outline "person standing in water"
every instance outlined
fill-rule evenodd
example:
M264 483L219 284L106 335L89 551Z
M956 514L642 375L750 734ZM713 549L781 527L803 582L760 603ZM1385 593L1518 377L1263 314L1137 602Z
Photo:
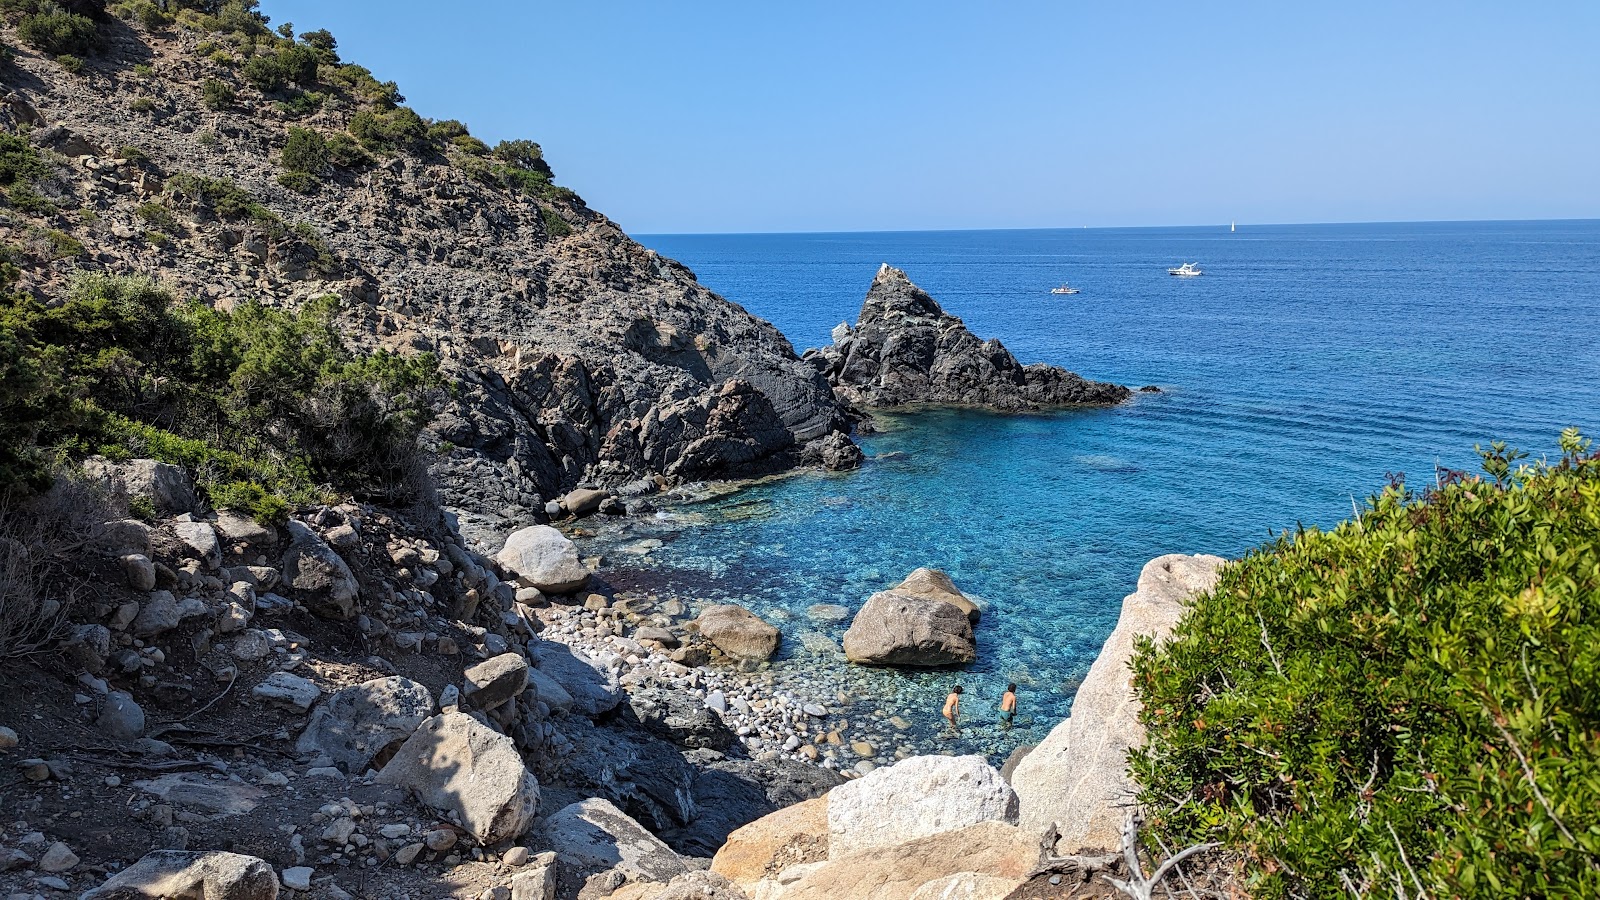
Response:
M1015 715L1017 700L1016 694L1017 686L1014 682L1007 686L999 705L999 719L1002 727L1009 730L1012 726Z
M959 735L959 727L958 722L960 711L960 699L964 688L959 684L954 687L944 703L943 716L948 722L952 733Z

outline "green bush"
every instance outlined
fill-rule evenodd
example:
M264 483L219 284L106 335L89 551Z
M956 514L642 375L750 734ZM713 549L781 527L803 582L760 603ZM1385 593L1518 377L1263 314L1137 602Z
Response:
M289 172L296 173L316 174L322 172L328 165L328 149L326 141L320 133L309 129L294 127L290 127L284 149L281 155L281 166Z
M174 19L152 0L119 0L108 7L112 13L129 22L137 22L148 30L159 30L171 24Z
M1131 762L1154 828L1169 844L1218 839L1240 852L1250 871L1252 896L1264 898L1402 894L1427 897L1600 897L1600 461L1573 429L1562 435L1563 458L1556 465L1515 466L1520 456L1498 444L1482 452L1489 480L1448 473L1420 498L1392 484L1356 518L1329 532L1312 529L1285 536L1226 567L1216 590L1197 598L1165 646L1142 646L1133 666L1150 742Z
M147 97L138 97L129 102L129 108L133 111L141 113L149 113L155 110L156 106L156 102L151 98Z
M547 234L553 237L561 237L570 234L573 230L569 223L553 210L547 207L541 207L540 212Z
M318 52L324 62L331 64L337 64L339 60L336 50L337 46L337 41L331 33L325 29L318 29L301 34L300 39L302 43Z
M373 160L349 134L337 133L326 138L328 161L337 166L344 168L358 168L371 165Z
M231 220L249 220L265 226L274 234L284 230L279 218L244 189L226 180L205 178L187 173L178 173L167 180L166 192L175 199L182 200L199 209L208 210L219 218Z
M394 81L379 82L367 68L353 64L345 64L329 70L327 79L329 83L346 89L357 98L371 102L383 109L392 109L405 100Z
M277 93L288 87L289 77L276 55L252 56L245 64L242 70L243 77L252 85L264 93Z
M348 126L351 134L366 148L373 151L391 153L421 149L427 139L427 126L423 119L408 107L401 106L391 110L364 109L353 116Z
M70 55L76 57L88 56L98 49L99 41L95 23L85 16L67 12L51 4L40 7L42 11L24 16L17 25L17 37L25 44L51 56Z
M236 94L233 88L225 82L216 78L207 78L204 82L202 88L203 104L209 109L222 111L232 106L236 99Z
M305 195L311 195L317 193L320 189L320 181L314 176L305 172L291 171L282 173L277 178L278 184L290 190Z
M180 230L180 224L171 210L161 203L154 201L149 201L139 205L136 209L136 215L144 222L160 232L175 233Z
M305 91L296 93L292 96L275 104L276 108L288 118L297 119L304 118L314 114L322 108L326 98L321 92Z
M179 304L149 279L80 276L66 296L51 304L20 293L0 300L0 458L0 489L40 484L48 448L115 457L149 456L188 468L215 503L237 504L258 515L323 496L323 486L379 497L400 497L415 474L415 438L427 418L438 380L433 357L351 352L332 325L338 301L327 297L296 313L250 303L228 313L195 303Z

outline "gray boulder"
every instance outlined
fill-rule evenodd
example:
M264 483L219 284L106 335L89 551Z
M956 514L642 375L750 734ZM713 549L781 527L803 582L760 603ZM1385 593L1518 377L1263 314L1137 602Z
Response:
M598 510L603 502L610 496L606 491L593 489L581 488L572 491L559 499L559 505L569 515L576 517L586 516Z
M434 699L426 686L400 675L371 680L344 688L334 694L315 710L307 727L295 745L301 754L330 757L338 767L351 774L361 774L377 759L406 740L433 711Z
M829 859L837 859L860 851L903 844L916 839L989 821L1017 824L1018 800L1013 790L981 755L953 757L935 755L911 757L834 788L828 795Z
M981 616L981 608L958 588L945 572L920 566L907 576L902 582L890 589L902 594L946 602L956 606L964 612L973 626L977 625Z
M1020 800L1020 826L1040 834L1054 824L1059 838L1054 850L1061 854L1115 850L1120 844L1120 830L1138 789L1127 776L1127 750L1143 744L1146 732L1137 719L1141 706L1134 695L1130 662L1138 636L1164 640L1183 613L1191 596L1214 587L1224 560L1214 556L1167 555L1145 564L1135 593L1125 597L1119 621L1077 691L1070 717L1057 725L1043 741L1016 764L1010 780Z
M293 596L302 602L315 614L335 620L349 620L356 615L359 584L346 562L309 527L292 520L289 524L290 542L281 564L282 578Z
M947 602L890 590L873 594L856 615L843 638L843 649L849 661L870 665L937 666L972 662L976 657L976 646L969 618L961 608Z
M261 701L300 712L309 710L321 694L320 687L308 679L286 672L279 671L270 674L252 689L252 696Z
M90 542L92 549L106 555L119 557L131 554L150 555L152 546L150 527L137 519L125 519L104 523L95 529Z
M96 721L97 727L109 736L118 740L127 741L135 740L143 736L146 725L145 713L129 694L121 691L112 691L106 698Z
M177 628L181 621L181 610L180 603L170 591L158 590L150 593L128 628L137 637L149 637L158 635Z
M552 712L565 712L573 708L574 698L564 687L548 674L536 668L529 668L528 673L528 688L539 701L544 703Z
M560 860L582 876L616 868L633 880L664 883L689 871L684 861L665 844L607 800L593 798L565 807L550 817L545 824L545 845L557 853Z
M776 652L780 638L779 630L741 606L729 604L707 606L695 620L701 634L731 658L753 661L766 661Z
M466 702L479 709L486 710L495 708L519 696L527 686L529 667L525 659L518 654L509 652L494 657L465 670L462 695Z
M231 543L240 543L256 549L265 549L276 545L279 538L275 529L260 524L250 517L232 510L219 510L216 515L215 528L221 537Z
M222 553L215 531L209 523L193 521L179 521L173 523L172 530L187 549L209 569L217 569L222 563Z
M457 816L459 822L485 846L522 835L532 822L539 802L539 784L525 767L513 739L492 730L464 713L446 713L426 719L398 750L378 776L378 782L407 788L424 804Z
M571 711L591 718L611 711L621 704L623 697L615 672L593 661L582 651L554 641L531 641L528 646L530 656L541 673L557 683L571 697Z
M100 886L81 895L79 900L202 900L277 900L279 883L271 865L257 857L219 851L198 852L176 851L157 851L148 854Z
M116 464L102 457L92 457L84 463L85 472L92 478L102 481L116 494L132 499L148 500L158 513L177 514L192 512L196 506L196 497L192 481L182 468L150 459L138 459Z
M824 349L807 351L804 358L822 372L839 396L860 407L891 407L921 404L966 405L1006 411L1018 411L1077 405L1108 405L1122 402L1132 394L1125 386L1090 381L1060 368L1042 364L1022 365L997 339L980 340L900 270L883 264L866 295L855 327L835 332L835 343Z
M590 574L580 561L576 546L557 529L544 525L534 525L512 532L495 558L520 584L553 594L567 593L582 588Z

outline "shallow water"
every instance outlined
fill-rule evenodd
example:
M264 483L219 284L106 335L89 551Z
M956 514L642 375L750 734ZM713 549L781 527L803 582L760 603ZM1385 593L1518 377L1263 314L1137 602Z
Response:
M883 418L885 432L861 440L872 459L859 473L782 478L606 536L597 543L636 579L694 599L739 601L783 624L787 638L778 670L811 676L820 695L837 684L868 698L857 712L909 712L918 744L998 753L1038 737L1062 715L1146 560L1166 552L1242 553L1282 528L1336 522L1395 471L1420 484L1439 466L1475 466L1472 444L1500 438L1539 453L1552 452L1559 429L1573 424L1600 433L1600 222L1555 222L1242 228L1106 230L648 237L643 242L688 264L712 288L778 325L801 348L826 342L831 326L854 315L880 261L899 266L980 336L1000 337L1025 363L1042 359L1096 378L1163 387L1116 409L1006 417L950 409ZM980 661L965 671L864 672L802 647L800 633L815 630L837 639L846 624L811 623L805 608L824 601L852 608L921 564L942 568L987 606L978 634ZM939 702L953 683L966 684L970 713L986 723L1007 680L1020 683L1023 714L1035 723L1004 734L988 724L955 741L934 742ZM1187 280L1168 277L1165 267L1198 260L1206 275ZM648 536L664 546L642 556L619 549ZM1067 298L1047 293L1065 279L1083 291Z

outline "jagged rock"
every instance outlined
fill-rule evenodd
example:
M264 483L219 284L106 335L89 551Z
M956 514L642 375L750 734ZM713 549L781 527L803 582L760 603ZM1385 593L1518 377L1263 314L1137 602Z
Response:
M219 510L216 515L215 528L220 535L229 542L243 544L256 549L265 549L276 545L278 538L275 529L262 525L249 516L230 510Z
M803 455L803 461L814 464L820 464L826 469L832 471L845 471L859 468L866 458L860 448L844 432L833 432L808 444Z
M102 524L96 529L91 539L91 547L104 555L120 557L131 554L139 554L148 557L151 552L151 537L149 525L135 519L125 519Z
M119 740L132 741L143 736L146 725L146 714L128 693L113 690L106 698L96 722L97 727L109 736Z
M434 699L426 686L398 675L361 682L337 691L315 710L307 727L296 742L296 750L303 754L327 757L348 774L361 774L408 738L433 711Z
M515 653L504 653L469 668L464 673L464 686L462 694L466 702L479 709L488 710L499 706L521 694L528 684L529 665L523 657Z
M988 821L957 830L938 833L899 844L878 847L807 866L802 877L782 889L781 900L833 900L844 897L869 897L875 900L908 900L925 885L966 873L1020 881L1027 879L1041 860L1038 836L1002 822Z
M305 678L285 672L273 672L252 689L252 696L259 700L302 712L309 710L321 694L321 689L313 682Z
M567 593L581 588L588 578L589 572L580 561L576 546L558 530L550 526L536 525L518 530L508 537L495 559L525 586L536 588L542 592L556 594Z
M819 797L771 813L732 832L713 857L710 868L748 891L759 881L773 877L791 865L819 862L828 859L828 798Z
M209 523L194 521L177 521L172 524L173 531L181 542L209 569L216 569L221 565L222 555L215 531Z
M310 528L292 520L289 524L290 542L281 565L284 579L293 596L318 615L335 620L349 620L355 616L360 585L345 561Z
M739 743L739 737L693 693L663 688L646 688L632 691L626 698L631 710L645 729L681 747L725 751Z
M120 562L127 580L129 587L137 591L148 592L154 590L156 586L156 571L153 562L143 554L129 554L121 557Z
M64 843L58 841L52 844L40 858L37 865L40 870L49 873L57 873L71 870L80 862L79 857Z
M111 631L106 626L97 624L88 624L74 627L69 638L62 644L61 651L64 657L77 668L92 674L104 672L107 658L111 650Z
M543 703L553 712L565 712L571 709L575 702L573 697L564 687L548 674L536 668L530 668L528 672L528 690L532 692L539 702Z
M841 776L829 769L781 757L768 761L732 758L713 759L710 751L691 751L685 755L698 769L691 796L695 811L692 822L660 835L682 853L698 856L712 856L725 843L732 832L775 811L822 796L842 782Z
M91 478L103 481L114 493L130 499L139 498L149 501L157 513L178 514L191 512L196 507L196 497L192 481L182 468L150 459L136 459L121 463L114 463L102 457L91 457L83 463L86 474Z
M961 608L944 601L889 590L873 594L856 614L842 641L845 657L854 662L871 665L937 666L972 662L976 657L976 647L970 620Z
M986 821L1017 823L1018 796L981 755L958 756L916 756L874 771L829 792L828 821L830 835L829 854L831 859L868 849L892 845Z
M1142 568L1136 592L1125 597L1118 622L1079 688L1069 716L1017 765L1010 779L1020 800L1020 824L1038 833L1054 825L1058 835L1057 854L1112 851L1120 846L1121 828L1138 789L1127 776L1127 751L1144 742L1145 730L1137 719L1141 706L1133 691L1130 661L1139 635L1163 641L1181 616L1191 596L1214 587L1224 560L1216 556L1175 554L1155 558Z
M315 872L314 868L303 866L297 866L284 869L282 873L282 879L283 887L297 891L309 891L311 884L311 880Z
M572 710L583 716L594 717L610 712L624 700L615 672L596 663L581 651L553 641L536 641L529 644L530 658L542 674L557 682L570 696Z
M868 291L855 326L835 335L832 346L807 352L806 359L821 371L840 395L862 407L891 407L918 404L956 404L1014 411L1071 405L1107 405L1121 402L1131 395L1128 387L1089 381L1057 367L1041 364L1022 366L998 340L981 340L969 332L959 318L949 315L901 270L883 264Z
M729 656L739 660L765 661L775 653L780 639L779 630L741 606L730 604L711 605L702 610L696 620L700 633L719 649Z
M405 742L379 773L378 782L406 787L427 805L457 815L462 825L482 843L489 844L521 835L532 821L539 802L539 783L527 770L511 738L495 732L464 713L447 713L427 718Z
M638 880L665 883L688 870L682 859L666 845L611 803L603 799L592 798L567 806L549 817L544 828L546 845L556 852L561 861L583 875L619 868L628 877Z
M530 867L513 876L510 883L511 900L555 900L558 883L555 863L557 854L546 852L532 859Z
M977 626L981 616L981 608L958 588L945 572L920 566L911 573L900 583L889 589L898 593L946 602L956 606L964 612L973 626Z
M276 900L279 890L278 880L270 864L256 857L220 851L199 852L157 851L148 854L101 886L81 895L80 900L170 900L177 897L186 900Z

